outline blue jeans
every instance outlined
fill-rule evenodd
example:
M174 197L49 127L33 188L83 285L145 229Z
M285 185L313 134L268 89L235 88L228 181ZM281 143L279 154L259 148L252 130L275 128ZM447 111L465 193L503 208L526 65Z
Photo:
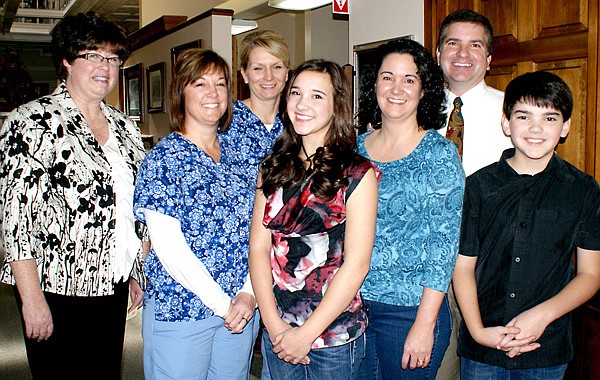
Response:
M527 369L507 369L500 367L486 364L465 358L461 358L461 378L472 380L559 380L563 379L567 366L567 364L557 366Z
M435 379L439 367L449 342L452 325L447 297L445 297L440 308L434 329L434 341L429 364L426 368L402 369L402 360L404 344L409 331L415 321L418 307L397 306L373 301L363 300L368 311L369 325L366 331L367 348L364 361L361 366L359 379L363 380L418 379Z
M211 317L198 321L188 321L170 322L156 321L154 315L154 297L146 302L142 316L142 331L144 346L144 368L145 378L154 380L163 379L185 380L198 379L230 379L245 380L249 378L250 363L253 351L254 342L258 333L259 321L258 311L240 334L233 334L224 327L223 319L219 317Z
M268 361L268 365L272 379L277 380L356 380L358 376L358 371L361 361L363 360L365 347L365 339L363 335L354 341L341 346L311 350L308 355L310 359L310 364L306 365L300 364L294 365L280 359L272 352L273 346L269 338L268 331L264 330L262 343L266 355L262 359Z

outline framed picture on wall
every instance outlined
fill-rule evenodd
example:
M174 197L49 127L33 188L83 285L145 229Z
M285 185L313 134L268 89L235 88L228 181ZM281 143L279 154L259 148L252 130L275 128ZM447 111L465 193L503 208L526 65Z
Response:
M177 61L177 56L183 51L187 49L196 48L201 48L202 46L202 41L203 40L200 39L193 41L171 48L171 73L175 72L174 71L174 68Z
M138 64L124 68L122 71L123 110L132 119L139 122L143 122L143 98L142 83L143 79L142 74L142 63L138 63Z
M148 113L164 113L166 109L165 100L165 93L164 62L160 62L146 68L146 77L148 105Z

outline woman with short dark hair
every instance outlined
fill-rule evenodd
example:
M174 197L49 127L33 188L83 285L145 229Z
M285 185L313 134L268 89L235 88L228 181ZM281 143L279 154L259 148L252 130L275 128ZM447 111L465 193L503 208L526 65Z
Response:
M94 13L64 17L52 34L53 58L58 76L62 81L54 92L17 108L8 117L0 133L0 200L3 210L2 228L6 251L1 281L15 285L24 327L26 349L33 378L88 378L119 379L120 375L130 275L137 280L131 281L132 308L140 305L143 294L137 282L141 280L142 244L136 233L132 209L134 178L144 155L140 131L131 119L103 101L118 81L119 69L129 53L129 42L123 29Z

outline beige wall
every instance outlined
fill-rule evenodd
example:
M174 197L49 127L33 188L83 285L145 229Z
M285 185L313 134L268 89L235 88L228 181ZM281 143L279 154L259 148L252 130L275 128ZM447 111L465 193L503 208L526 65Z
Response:
M224 1L212 0L140 0L140 27L143 27L164 15L186 16L190 19L208 10L219 6Z
M270 29L282 34L288 44L290 52L290 60L292 68L305 60L313 58L321 58L331 60L341 65L348 63L347 59L348 33L348 21L340 20L333 20L331 6L326 6L315 10L304 12L282 12L257 20L259 29ZM246 33L237 36L238 48Z
M352 0L350 3L348 60L352 63L353 46L407 35L414 35L414 39L422 43L424 40L424 1L372 0Z
M298 57L296 45L298 44L298 39L295 26L298 19L303 17L303 15L290 12L281 12L268 17L263 18L257 21L259 29L269 29L279 33L286 39L290 53L290 63L292 67L296 66L298 62L297 55ZM244 34L238 35L238 44L243 38Z

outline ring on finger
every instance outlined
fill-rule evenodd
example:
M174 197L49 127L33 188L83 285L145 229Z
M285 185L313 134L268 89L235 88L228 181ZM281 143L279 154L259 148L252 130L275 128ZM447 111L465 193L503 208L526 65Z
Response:
M421 359L417 359L417 365L419 366L423 366L425 361Z

